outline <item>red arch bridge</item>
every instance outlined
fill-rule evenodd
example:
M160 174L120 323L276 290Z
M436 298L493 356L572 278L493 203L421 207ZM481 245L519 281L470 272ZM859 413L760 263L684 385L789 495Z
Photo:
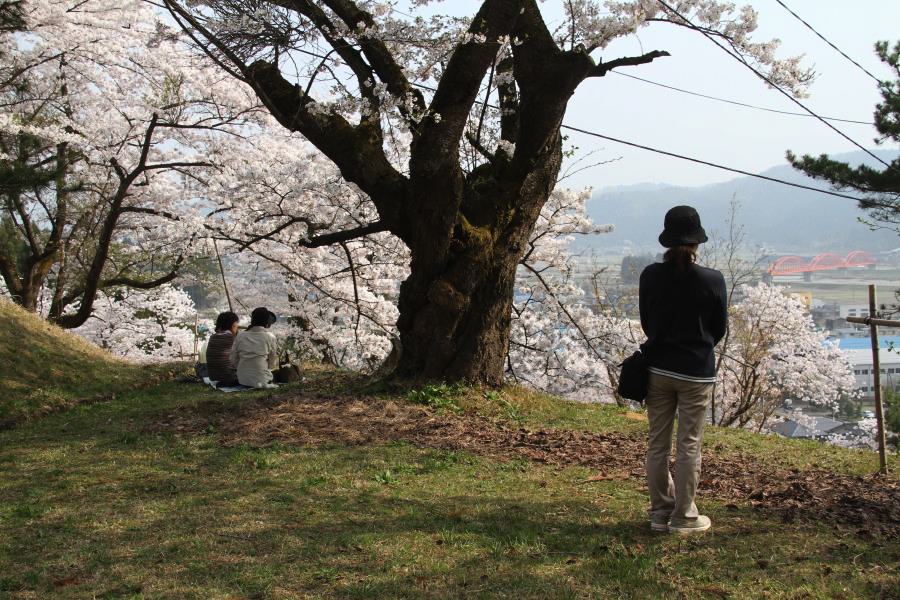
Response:
M818 254L808 261L800 256L783 256L774 261L769 267L767 271L771 276L802 274L821 271L845 269L855 267L874 267L876 260L870 253L859 250L855 250L844 257L831 253Z

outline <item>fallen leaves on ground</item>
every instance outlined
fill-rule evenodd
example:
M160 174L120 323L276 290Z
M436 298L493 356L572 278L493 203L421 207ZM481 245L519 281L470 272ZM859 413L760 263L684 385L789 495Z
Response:
M363 445L405 440L426 448L467 451L500 459L523 459L556 466L583 466L599 471L584 483L614 479L643 480L646 442L642 435L616 432L599 433L559 429L528 429L470 414L439 414L425 407L372 398L346 397L312 397L294 394L254 400L233 408L206 406L195 409L184 408L160 420L150 429L172 431L181 434L199 433L215 428L225 445L250 444L264 446L277 442L312 446L340 444ZM791 469L744 454L721 455L714 449L704 450L703 473L698 494L724 500L730 508L736 501L790 522L798 518L855 527L863 537L879 534L894 538L900 536L900 486L896 480L875 475L860 476L842 475L815 468Z

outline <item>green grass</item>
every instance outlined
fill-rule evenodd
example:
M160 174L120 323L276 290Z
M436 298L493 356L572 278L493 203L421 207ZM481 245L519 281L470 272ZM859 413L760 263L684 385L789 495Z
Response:
M711 533L690 539L649 533L645 511L646 497L638 481L586 482L591 473L581 468L556 469L520 461L501 462L461 452L417 448L402 442L385 446L303 448L280 445L223 447L214 429L202 434L157 433L146 425L186 406L199 411L240 405L268 392L228 395L174 382L48 416L0 434L0 598L541 598L886 598L897 589L900 549L886 540L865 541L830 524L776 522L747 509L704 500L701 507L716 523ZM458 406L534 424L542 417L560 427L573 423L605 427L644 427L614 408L564 404L542 396L505 390L502 398L471 390L444 396ZM308 385L335 388L334 372L311 373Z
M0 428L55 411L103 398L112 398L123 390L171 376L169 368L140 366L120 360L75 335L52 325L0 297L0 380L2 387L0 394Z
M222 414L272 394L271 390L232 394L172 381L135 387L172 369L153 371L120 362L0 301L0 374L5 384L0 415L17 426L0 433L0 598L203 598L847 598L890 598L900 586L900 549L891 539L860 539L855 530L824 523L778 522L744 507L703 499L700 506L715 522L709 534L688 538L649 533L642 482L592 479L584 468L555 468L521 460L501 461L463 452L415 447L406 443L346 447L224 446L214 423L200 433L160 428L169 415ZM551 428L646 433L644 416L615 407L571 403L515 386L498 391L439 385L410 390L379 388L362 376L307 364L304 383L292 385L311 395L343 397L373 394L424 405L444 415L466 412L530 429ZM761 458L803 469L814 466L842 473L872 472L875 455L711 427L705 441L720 454Z
M704 436L704 448L713 448L721 454L738 456L747 455L761 458L788 468L805 469L816 468L837 473L855 475L863 475L877 472L879 466L877 453L866 450L846 449L809 440L797 440L782 438L775 435L760 435L749 431L715 427L708 427ZM896 478L900 468L900 455L889 451L887 458L888 467L892 477Z
M465 411L477 413L490 418L515 422L526 428L541 428L574 429L600 432L612 430L637 434L646 430L646 416L612 405L591 404L568 401L520 386L511 385L499 390L483 390L463 387L449 388L448 395L451 400Z

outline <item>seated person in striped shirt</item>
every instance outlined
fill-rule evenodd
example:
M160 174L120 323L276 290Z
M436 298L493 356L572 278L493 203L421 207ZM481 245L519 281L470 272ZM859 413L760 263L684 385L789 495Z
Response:
M238 329L239 317L231 311L220 313L216 319L215 332L210 338L207 345L206 356L208 367L208 377L217 383L218 388L238 384L236 372L231 363L231 351Z

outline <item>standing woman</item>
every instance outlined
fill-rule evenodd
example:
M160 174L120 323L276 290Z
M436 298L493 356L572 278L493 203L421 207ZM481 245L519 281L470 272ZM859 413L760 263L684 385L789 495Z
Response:
M700 477L702 434L716 376L714 348L725 334L727 325L727 296L723 275L718 271L696 265L698 245L708 240L696 210L689 206L676 206L667 212L659 242L668 249L663 262L649 265L640 276L639 301L641 325L648 339L644 347L649 376L646 401L649 423L649 437L646 463L652 530L685 533L705 531L711 526L710 518L700 514L694 502L697 485ZM669 471L669 459L676 410L678 423L674 480Z

